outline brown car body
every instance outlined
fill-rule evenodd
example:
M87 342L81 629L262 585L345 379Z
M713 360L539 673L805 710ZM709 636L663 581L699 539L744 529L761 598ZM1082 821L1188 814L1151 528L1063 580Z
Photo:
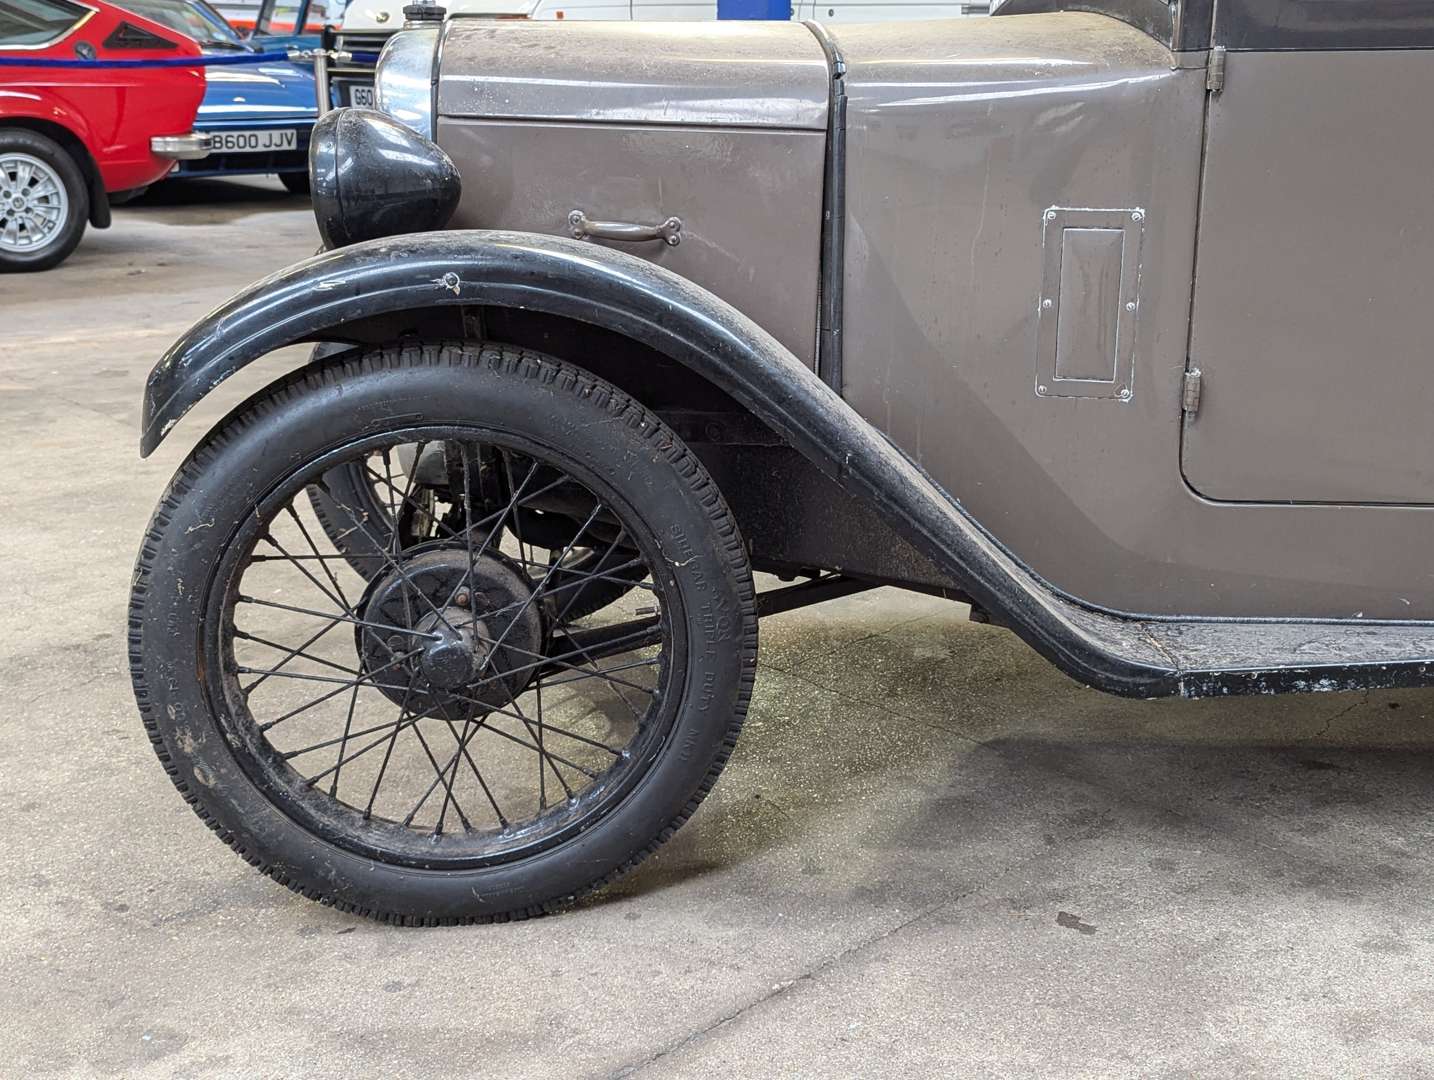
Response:
M204 391L260 354L298 340L371 344L406 333L487 338L531 346L594 369L656 410L703 458L735 510L756 567L792 574L821 570L961 596L1088 684L1138 697L1425 684L1434 676L1434 591L1425 559L1434 538L1434 454L1425 437L1424 314L1434 296L1434 234L1424 197L1432 153L1422 117L1434 86L1434 14L1384 0L1227 0L1219 6L1104 0L1011 0L993 19L871 25L531 23L449 19L433 55L433 138L462 173L462 195L446 231L375 239L320 256L263 282L199 325L155 369L146 403L146 453Z

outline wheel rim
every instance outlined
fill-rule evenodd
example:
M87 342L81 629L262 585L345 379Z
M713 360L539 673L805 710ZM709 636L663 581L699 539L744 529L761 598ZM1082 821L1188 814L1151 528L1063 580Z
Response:
M70 205L62 178L50 164L34 156L15 152L0 153L0 251L16 254L32 253L54 242L62 233L69 219Z
M497 864L528 857L585 831L624 801L659 757L673 726L679 694L668 690L685 666L686 642L681 603L650 526L604 481L546 447L499 432L444 428L370 437L289 474L238 529L220 563L210 590L206 656L215 713L240 765L279 808L331 843L388 863L447 869ZM302 494L340 462L375 453L390 464L399 443L440 441L461 457L463 520L475 523L457 534L403 548L392 531L379 557L384 568L366 579L329 543ZM647 571L628 601L597 626L575 627L562 607L586 579L503 527L515 515L557 492L583 519L573 539L609 550L630 546ZM496 452L503 468L496 487L479 483L479 454ZM396 518L413 492L396 488L390 510ZM354 529L370 529L361 512L349 515Z

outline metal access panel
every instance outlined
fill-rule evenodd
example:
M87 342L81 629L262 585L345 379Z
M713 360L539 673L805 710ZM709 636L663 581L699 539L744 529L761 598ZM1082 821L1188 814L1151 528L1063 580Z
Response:
M1230 52L1223 89L1210 97L1189 364L1202 372L1198 411L1184 421L1182 466L1189 485L1212 500L1248 502L1434 504L1434 342L1430 330L1434 304L1434 132L1434 50L1382 51Z
M1100 209L1051 207L1043 215L1043 269L1041 293L1038 299L1036 390L1038 396L1104 398L1128 401L1132 398L1137 316L1139 311L1140 252L1145 214L1140 208Z

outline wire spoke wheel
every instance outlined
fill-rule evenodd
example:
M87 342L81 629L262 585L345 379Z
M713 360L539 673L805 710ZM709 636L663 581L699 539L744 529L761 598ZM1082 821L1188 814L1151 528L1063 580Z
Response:
M381 919L428 923L514 918L545 912L624 873L662 843L695 810L732 750L749 699L755 663L756 613L747 554L729 510L699 462L656 417L591 374L507 347L427 345L332 358L282 381L218 427L180 469L155 515L140 554L131 601L131 665L137 700L158 754L190 804L246 859L303 894ZM610 584L619 590L595 611L584 600ZM365 498L333 481L363 474Z
M212 625L223 627L211 665L231 739L256 781L293 814L336 843L387 861L429 866L475 865L523 856L572 832L633 784L642 762L671 726L673 696L662 693L683 649L683 621L659 575L655 540L614 494L579 480L543 451L491 433L441 429L379 437L340 452L341 467L357 465L382 480L387 519L412 526L385 530L359 508L331 500L344 525L372 542L365 575L329 541L304 496L308 475L295 476L264 502L226 560ZM578 626L572 610L583 589L616 569L627 575L628 601L607 611L602 626ZM454 481L445 504L418 483L414 466L431 447ZM562 520L549 547L528 543L517 521L539 511ZM577 568L569 556L576 549L594 553L593 570ZM310 469L321 492L332 459Z

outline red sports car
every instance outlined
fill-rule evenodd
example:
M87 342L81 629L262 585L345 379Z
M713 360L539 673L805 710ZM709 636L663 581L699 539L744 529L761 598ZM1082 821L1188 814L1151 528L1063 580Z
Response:
M110 65L111 61L200 58L198 44L156 23L99 0L0 0L0 271L43 270L58 264L75 249L88 222L101 229L110 225L110 195L149 186L171 170L176 159L204 155L208 139L192 129L207 84L202 67ZM84 65L48 66L53 60L84 60Z

